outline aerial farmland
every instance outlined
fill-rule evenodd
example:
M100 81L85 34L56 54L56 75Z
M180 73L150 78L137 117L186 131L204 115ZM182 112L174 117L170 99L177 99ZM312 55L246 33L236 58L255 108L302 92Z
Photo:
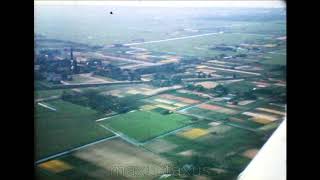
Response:
M35 99L34 103L35 125L35 167L37 179L43 180L62 179L94 179L98 180L113 179L199 179L234 180L246 167L286 116L286 17L284 8L256 8L235 10L226 8L174 8L138 7L134 11L124 6L117 7L112 15L104 11L110 6L46 6L36 5L35 38ZM133 13L128 17L128 10Z

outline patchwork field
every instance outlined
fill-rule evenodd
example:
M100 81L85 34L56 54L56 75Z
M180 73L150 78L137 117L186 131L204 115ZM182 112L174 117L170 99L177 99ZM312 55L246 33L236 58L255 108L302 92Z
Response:
M133 95L151 96L161 92L166 91L173 89L179 88L181 87L180 85L169 87L167 87L157 88L150 85L142 84L133 84L129 85L122 85L112 86L110 87L115 87L117 88L99 87L94 89L97 90L102 94L107 95L111 95L115 96L122 97Z
M245 112L242 114L249 116L251 116L253 121L263 124L267 124L277 120L280 118L278 116L270 115L265 113L249 112Z
M170 166L172 162L160 156L138 147L129 144L118 138L112 140L97 144L64 157L38 165L37 171L41 171L46 180L50 177L54 179L92 179L96 180L115 179L152 179L166 171L165 167ZM56 171L60 168L65 170L63 171ZM54 162L59 162L58 164Z
M173 91L169 94L176 96L187 98L193 99L195 100L204 101L208 100L209 97L208 94L203 93L199 92L186 90L185 89L181 89L179 90Z
M239 113L239 112L236 108L232 107L231 108L218 105L214 102L207 102L209 103L204 103L194 107L188 108L181 110L181 112L202 117L209 119L216 120L221 120L225 119L231 115L233 115ZM226 106L228 105L223 104ZM221 104L223 103L218 103Z
M176 96L169 94L161 94L163 95L159 95L159 97L166 99L180 101L178 102L189 104L193 104L201 102L201 101L188 98Z
M128 136L138 141L143 142L147 140L165 133L187 125L192 119L184 115L174 114L170 114L164 115L156 112L150 111L135 111L131 112L117 116L111 118L106 121L101 121L100 123L107 126Z
M147 103L149 103L156 107L166 109L172 111L187 107L188 106L198 103L205 99L201 97L200 96L188 93L181 93L177 92L173 91L175 92L171 92L154 96L144 100Z
M169 52L174 55L184 56L182 55L190 56L211 57L216 56L223 53L228 55L228 56L236 54L240 52L228 51L224 51L211 48L212 47L219 44L232 45L243 43L245 41L253 41L265 39L265 42L268 36L258 36L250 34L244 33L239 36L239 34L227 33L221 33L219 34L213 34L209 36L205 36L189 39L181 39L174 41L163 42L152 44L147 44L137 45L137 47L141 47L153 52Z
M202 117L208 119L212 119L213 121L218 120L223 120L225 119L230 115L223 113L210 110L208 110L196 107L190 107L192 108L185 109L180 111L180 112L192 115L199 117Z
M59 6L49 7L40 5L36 7L35 55L36 71L35 98L39 100L35 104L36 156L37 160L112 136L112 138L36 165L36 177L41 180L99 180L134 179L138 180L163 179L199 179L231 180L236 178L254 157L270 135L286 115L286 33L285 8L242 8L236 9L206 7L198 8L183 8L135 7L135 11L128 7L117 6L113 16L103 6ZM142 84L113 85L93 87L82 87L65 90L78 92L70 95L69 102L54 98L47 102L42 99L62 95L63 90L45 90L57 84L42 79L52 72L59 72L63 68L51 63L51 59L70 59L69 47L74 47L74 56L81 70L91 73L73 74L73 80L61 82L66 84L114 82L113 79L92 74L98 71L114 77L125 73L141 76ZM206 169L202 174L192 176L188 173L179 177L165 171L167 166L187 170L191 167ZM169 63L172 65L157 67L147 67L133 60L138 60L144 63ZM102 60L104 65L93 67L86 63L87 60ZM188 87L189 83L193 85L202 85L205 89ZM219 84L228 90L211 89ZM107 63L122 69L106 68ZM219 79L231 79L215 81L207 80L208 77ZM121 57L131 59L112 58L107 56ZM200 72L210 74L203 77ZM70 103L71 102L82 104L83 106ZM131 12L129 17L126 12ZM180 77L182 82L177 82Z
M221 106L206 104L202 104L198 106L196 106L202 109L211 110L209 111L214 111L227 114L236 114L238 111L228 108L221 107Z
M96 111L84 107L60 100L54 100L45 104L49 107L56 109L55 111L45 107L37 105L35 108L35 117L36 139L36 160L56 153L101 139L107 137L112 136L112 133L107 131L96 124L95 124L94 120L98 119L100 116Z
M252 120L251 116L249 116L242 114L238 114L234 116L228 118L228 121L229 123L238 125L251 128L259 128L265 124L263 124L259 123Z
M243 156L243 152L248 149L260 148L263 143L260 135L244 130L219 123L202 122L197 124L196 124L189 128L180 132L158 139L161 143L166 142L163 144L170 144L170 147L175 147L162 152L157 152L164 156L169 158L176 166L180 167L186 164L194 164L207 167L220 169L222 174L227 175L226 173L232 171L238 173L246 167L250 160L250 158ZM149 143L145 145L149 150L154 151L158 148L149 148Z

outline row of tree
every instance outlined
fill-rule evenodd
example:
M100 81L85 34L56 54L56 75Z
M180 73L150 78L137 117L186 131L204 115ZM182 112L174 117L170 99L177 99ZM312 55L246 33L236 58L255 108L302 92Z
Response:
M224 96L230 93L230 90L226 87L220 84L213 88L209 89L207 89L200 85L189 84L185 87L189 90L201 92L212 94L214 94L219 97L220 96ZM254 94L257 93L253 90L247 90L249 91L241 92L233 92L235 95L232 100L234 101L242 99L255 99L258 97Z
M80 93L72 91L64 91L62 95L62 99L73 103L76 104L89 107L103 113L108 113L112 111L114 111L120 113L124 113L129 111L138 107L138 103L137 102L136 97L134 97L120 98L115 96L109 95L102 95L97 92L97 91L92 90L81 93Z

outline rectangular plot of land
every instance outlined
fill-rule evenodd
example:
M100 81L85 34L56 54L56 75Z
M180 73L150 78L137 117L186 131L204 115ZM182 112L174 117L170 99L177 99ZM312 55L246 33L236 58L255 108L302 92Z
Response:
M284 112L279 111L271 109L265 108L256 108L256 110L258 110L271 113L281 115L286 115L286 113Z
M154 99L154 101L167 104L174 104L175 102L163 99Z
M134 111L136 112L131 112L110 118L109 120L105 122L101 121L101 124L108 126L138 141L143 142L147 140L163 134L169 132L186 125L191 121L190 117L178 114L173 114L175 113L164 115L156 112L150 111Z
M172 104L180 108L181 107L187 106L189 104L178 103L174 103L176 104Z
M54 173L58 173L72 169L72 168L73 167L68 164L60 160L53 160L46 162L39 165L37 165L41 168Z
M226 108L220 106L207 104L202 104L198 106L200 108L209 110L214 111L215 111L228 114L233 114L237 113L237 111L232 109Z
M94 120L101 118L101 116L94 110L81 106L77 105L61 100L55 100L50 102L50 106L55 107L56 111L51 110L41 106L36 106L35 110L36 150L36 159L38 159L73 148L104 138L114 135L96 124Z
M244 100L237 103L242 106L250 104L256 101L253 100Z
M274 122L269 120L270 119L263 118L259 117L261 118L257 117L253 117L252 119L251 117L251 120L257 123L264 124L268 124L272 122Z
M208 131L204 130L206 129L197 128L193 128L193 129L185 131L181 133L179 133L179 135L185 137L189 139L195 139L205 135L208 134Z
M217 126L213 126L206 130L211 133L222 134L226 133L231 130L233 129L229 126L227 126L225 125L221 124Z
M200 117L207 118L209 120L221 120L226 119L229 115L225 113L222 113L218 111L214 111L200 108L196 107L194 107L187 109L181 111L184 113L186 113L191 115L195 115Z
M102 172L99 178L99 172L95 172L94 175L98 179L149 179L153 179L160 174L163 174L166 166L170 166L171 162L164 158L156 154L139 147L129 144L119 138L101 143L95 145L77 152L73 154L73 156L80 159L84 162L87 162L96 166L100 169L108 172L106 177ZM87 164L78 164L79 168ZM136 169L135 173L131 172Z
M171 110L172 111L176 109L178 107L170 106L172 105L161 104L157 104L154 106L159 107L164 109Z
M177 147L179 146L175 144L168 141L161 139L159 139L157 140L147 144L146 147L148 149L152 151L152 152L159 153L168 152L176 148Z
M204 82L200 82L195 84L195 85L199 85L203 86L203 87L208 89L215 88L218 84L218 83L210 81L206 81Z
M146 110L147 111L157 108L156 106L150 105L144 105L140 107L142 110Z
M249 116L250 116L254 118L254 120L258 120L257 121L261 120L261 122L268 121L272 122L277 120L278 118L274 116L263 114L259 113L247 112L242 113Z
M188 98L187 98L176 96L169 94L163 94L158 96L160 96L160 97L171 100L176 100L182 102L182 103L191 104L199 103L200 101Z

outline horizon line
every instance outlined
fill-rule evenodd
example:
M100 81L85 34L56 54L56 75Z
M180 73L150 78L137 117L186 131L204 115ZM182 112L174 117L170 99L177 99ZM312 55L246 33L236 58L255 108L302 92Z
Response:
M117 1L53 1L35 0L34 3L35 6L50 5L94 5L118 6L129 7L182 7L180 8L187 7L193 7L197 8L206 7L231 8L286 8L286 3L282 0L267 0L269 1L261 0L241 0L235 1L226 0L204 1L147 1L138 1L134 0L130 1L121 1L123 0Z

